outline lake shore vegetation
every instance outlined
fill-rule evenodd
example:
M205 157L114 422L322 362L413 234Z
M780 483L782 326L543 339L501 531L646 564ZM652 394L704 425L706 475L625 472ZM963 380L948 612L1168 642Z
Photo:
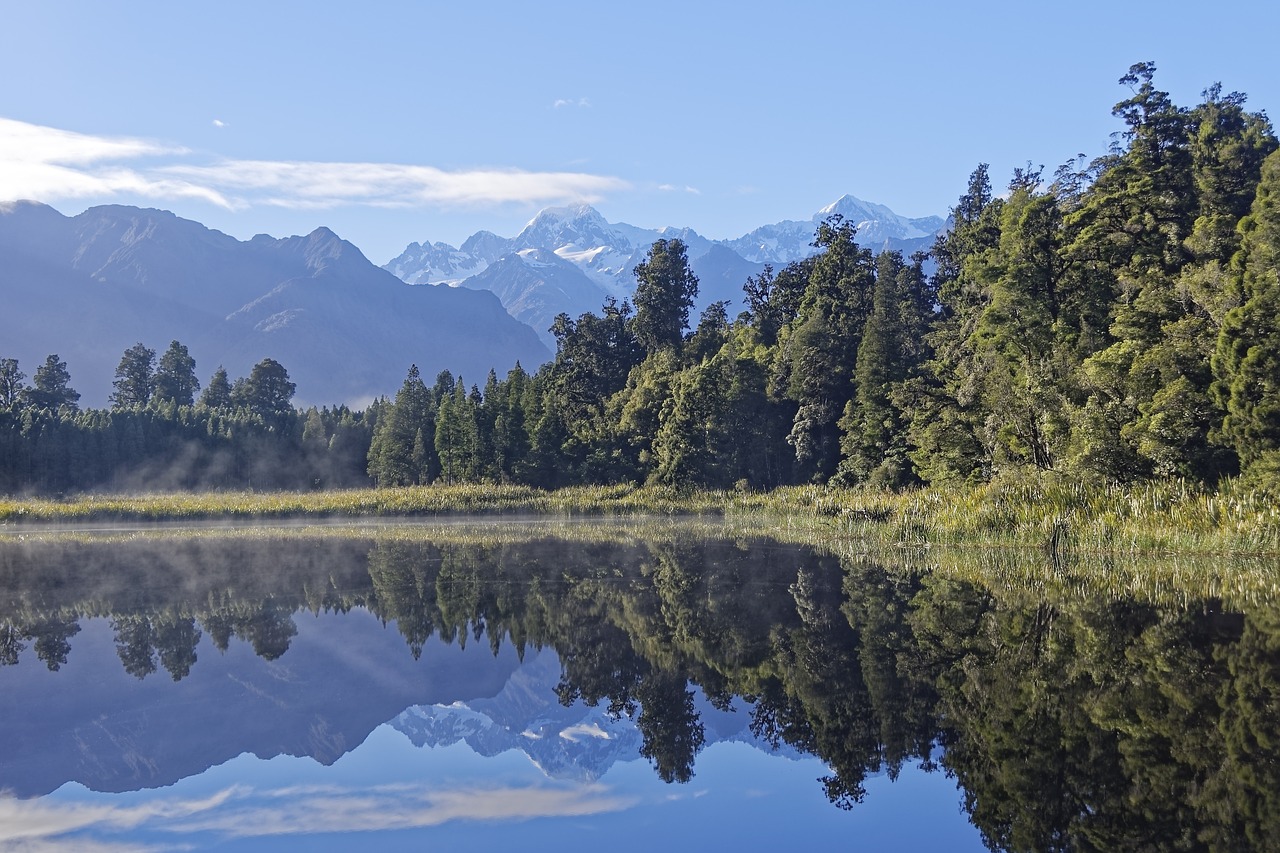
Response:
M701 517L741 531L814 541L834 540L865 544L868 548L924 548L940 546L1041 549L1050 554L1280 554L1280 504L1268 493L1226 486L1211 492L1184 481L1162 481L1127 487L1026 480L993 482L976 486L896 490L807 485L757 492L746 490L682 490L658 486L576 486L548 492L527 486L470 484L393 487L309 492L236 492L118 496L90 495L68 499L0 499L0 534L24 535L50 525L89 525L221 522L231 524L416 519L520 519L532 516L565 520L651 519L658 517Z

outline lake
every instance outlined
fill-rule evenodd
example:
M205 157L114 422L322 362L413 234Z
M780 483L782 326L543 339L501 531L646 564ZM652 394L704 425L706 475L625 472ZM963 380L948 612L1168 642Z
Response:
M1196 584L1194 568L1172 575L1189 581L1110 589L1094 566L1066 565L1055 555L864 554L856 545L809 547L696 523L482 523L6 532L0 545L0 849L419 850L432 844L504 842L532 849L590 843L626 850L833 845L862 850L1263 849L1280 835L1280 610L1264 585L1244 595Z

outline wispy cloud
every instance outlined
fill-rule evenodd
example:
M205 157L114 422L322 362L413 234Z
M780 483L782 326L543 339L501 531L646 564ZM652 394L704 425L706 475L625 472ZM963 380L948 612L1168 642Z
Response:
M192 184L171 176L149 175L144 171L119 165L121 161L180 156L188 153L186 149L141 139L94 136L0 118L0 198L46 200L131 194L154 198L198 198L226 207L230 203L215 190Z
M682 191L689 194L697 195L701 195L701 191L694 187L688 185L681 187L671 184L660 184L656 189L666 192L677 192Z
M216 118L212 120L213 126L219 128L223 128L227 126L226 122L220 119Z
M0 118L0 200L31 199L49 202L64 199L137 195L158 199L197 198L228 209L272 206L299 209L323 209L345 206L455 208L506 204L541 205L577 202L596 203L609 193L630 187L623 179L580 172L536 172L496 167L449 171L423 165L384 163L197 159L188 149L140 139L97 137ZM215 118L214 126L226 126Z
M540 204L574 201L596 202L608 192L627 188L626 182L616 178L571 172L530 172L512 169L485 169L447 171L428 166L376 163L257 161L238 160L206 165L171 165L157 171L173 180L212 187L245 205L262 204L292 208L330 208L350 204L383 207L445 206L452 207L507 203Z
M590 108L592 105L588 98L583 97L575 99L556 99L553 103L553 108L560 109L567 107Z

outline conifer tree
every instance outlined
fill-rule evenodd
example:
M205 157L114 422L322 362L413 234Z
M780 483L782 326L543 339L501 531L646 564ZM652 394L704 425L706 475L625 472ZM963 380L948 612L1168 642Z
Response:
M1280 151L1266 158L1251 214L1240 222L1241 248L1233 265L1233 289L1240 294L1243 303L1227 313L1218 340L1213 366L1217 379L1213 392L1227 414L1216 437L1237 453L1246 467L1280 451Z
M647 353L651 354L664 347L678 347L683 339L683 332L688 323L688 314L697 296L699 281L689 267L685 243L678 239L661 239L652 244L646 257L634 270L637 283L634 299L636 312L632 325L636 339Z
M116 408L126 408L144 405L150 400L155 383L154 368L156 352L141 343L137 343L125 351L116 369L113 384L115 390L109 398Z
M232 386L227 372L223 366L219 365L199 399L200 404L209 408L217 410L229 410L233 404L232 397Z
M825 480L834 473L839 460L839 418L853 394L853 374L862 330L870 313L875 279L872 254L855 243L856 226L836 214L819 224L814 243L821 251L812 264L810 277L796 319L784 328L779 340L778 367L774 382L797 407L788 441L794 449L796 460L817 479Z
M171 401L179 406L189 406L194 403L195 395L201 388L195 373L195 362L186 347L174 339L160 358L154 377L153 400L160 402Z
M51 354L35 372L32 386L23 391L24 405L57 413L61 408L72 412L77 411L80 394L70 387L70 376L66 362L60 360L56 354Z

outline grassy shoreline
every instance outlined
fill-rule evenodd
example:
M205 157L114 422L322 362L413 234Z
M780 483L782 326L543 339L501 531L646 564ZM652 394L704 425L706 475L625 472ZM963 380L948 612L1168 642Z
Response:
M782 531L824 539L855 540L874 547L978 546L992 548L1038 547L1054 553L1240 554L1280 555L1280 503L1269 495L1227 487L1211 494L1179 480L1126 487L1020 480L960 488L894 492L812 486L790 487L769 492L703 491L628 486L574 487L551 492L521 486L463 485L284 493L217 493L120 496L92 495L59 500L0 498L0 532L12 533L46 527L102 523L332 521L390 518L504 517L607 518L658 516L715 516L763 533Z

